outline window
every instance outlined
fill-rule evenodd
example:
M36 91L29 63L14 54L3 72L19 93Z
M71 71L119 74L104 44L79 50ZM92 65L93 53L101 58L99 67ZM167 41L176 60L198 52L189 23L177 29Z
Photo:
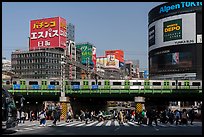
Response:
M29 81L29 85L38 85L38 81Z
M95 85L95 82L92 82L92 85Z
M15 81L13 81L13 84L17 84L17 82Z
M98 82L98 85L101 85L101 82Z
M154 85L160 86L161 84L161 82L153 82L153 86Z
M200 82L192 82L192 86L200 86L201 85Z
M133 85L141 85L141 82L133 82Z
M51 80L50 85L59 85L59 81L52 81Z
M71 85L80 85L80 82L71 82Z
M178 82L178 86L181 86L181 82Z
M175 82L172 82L172 86L175 86Z
M121 85L121 82L113 82L113 85Z

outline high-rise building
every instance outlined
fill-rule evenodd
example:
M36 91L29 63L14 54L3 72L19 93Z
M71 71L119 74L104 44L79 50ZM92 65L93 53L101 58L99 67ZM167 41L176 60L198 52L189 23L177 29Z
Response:
M69 23L67 26L67 40L70 40L75 42L75 26L73 24Z

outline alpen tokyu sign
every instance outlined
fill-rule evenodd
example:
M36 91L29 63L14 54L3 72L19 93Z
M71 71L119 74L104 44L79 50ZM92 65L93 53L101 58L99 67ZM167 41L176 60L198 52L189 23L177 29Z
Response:
M166 13L164 12L168 13L170 11L183 8L197 7L202 6L202 2L181 2L179 3L166 6L162 6L160 9L160 12L158 13Z

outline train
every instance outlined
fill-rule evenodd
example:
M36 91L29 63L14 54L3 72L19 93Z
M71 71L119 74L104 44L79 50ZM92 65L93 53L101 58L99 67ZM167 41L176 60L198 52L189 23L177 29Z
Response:
M63 80L63 85L62 83L62 79L13 79L11 84L9 83L12 87L13 90L61 90L62 88L65 90L98 90L102 89L107 90L120 90L124 89L129 90L140 89L138 90L149 89L202 89L202 80L150 80L146 79L126 80L113 80L95 79L85 80L87 79L81 80L83 79L73 80Z

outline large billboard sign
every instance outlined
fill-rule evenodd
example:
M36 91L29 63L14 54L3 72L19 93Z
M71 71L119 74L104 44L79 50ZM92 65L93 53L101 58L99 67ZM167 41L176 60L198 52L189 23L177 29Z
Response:
M187 13L189 14L184 14L172 16L161 19L154 22L149 25L149 51L159 48L169 46L176 45L189 44L196 43L196 18L195 13Z
M107 55L107 61L105 65L105 67L110 68L119 68L119 60L115 58L115 55Z
M92 56L93 52L92 50L93 46L89 44L84 43L86 44L80 44L76 45L76 48L79 48L81 51L81 56L82 60L81 58L82 63L81 61L82 64L93 65L93 54Z
M55 17L51 18L47 18L35 20L31 20L30 25L30 45L29 50L41 49L46 48L55 48L57 47L62 48L66 48L67 35L66 24L67 24L65 19L60 17Z

